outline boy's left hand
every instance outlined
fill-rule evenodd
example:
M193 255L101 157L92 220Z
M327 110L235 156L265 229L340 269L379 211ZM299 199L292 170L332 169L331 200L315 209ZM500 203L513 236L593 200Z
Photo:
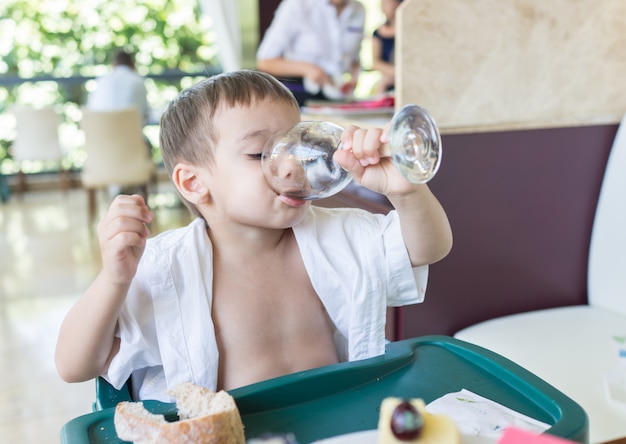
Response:
M387 196L400 196L414 191L418 186L405 179L394 166L391 157L381 157L381 148L388 142L390 125L386 125L384 129L378 128L364 129L351 125L344 129L341 139L342 149L335 152L334 159L344 168L350 172L356 182L369 189Z

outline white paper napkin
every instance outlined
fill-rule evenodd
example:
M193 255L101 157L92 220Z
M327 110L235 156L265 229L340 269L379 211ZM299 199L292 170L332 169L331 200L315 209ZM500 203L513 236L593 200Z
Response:
M507 427L513 427L535 433L542 433L551 426L541 422L474 393L463 388L461 391L447 394L433 401L426 406L426 410L432 414L444 414L451 418L456 424L461 434L465 436L479 436L498 439Z

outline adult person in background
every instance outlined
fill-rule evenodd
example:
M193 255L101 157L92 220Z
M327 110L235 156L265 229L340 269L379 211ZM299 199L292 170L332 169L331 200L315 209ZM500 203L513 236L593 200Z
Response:
M136 72L133 54L123 50L117 50L114 55L112 71L108 74L97 79L97 85L95 90L90 94L86 105L88 109L96 111L114 111L134 107L138 109L145 124L149 122L151 112L148 104L146 88L144 83L145 79Z
M356 0L282 0L275 13L272 23L266 32L257 52L257 68L274 76L284 83L294 94L300 106L304 105L306 100L335 100L352 95L361 69L360 56L361 45L364 35L365 9L361 3Z
M395 36L395 16L396 10L402 2L402 0L381 0L381 9L385 17L385 22L374 31L372 42L372 69L381 73L381 77L375 88L375 92L379 94L387 92L394 89L395 83L395 69L394 58Z

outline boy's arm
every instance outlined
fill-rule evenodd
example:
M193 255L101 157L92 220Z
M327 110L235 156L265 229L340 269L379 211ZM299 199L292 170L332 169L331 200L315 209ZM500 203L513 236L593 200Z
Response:
M384 130L379 128L365 129L349 126L342 135L343 149L335 152L335 159L352 174L355 181L372 190L386 195L398 213L404 242L413 266L426 265L442 259L448 254L452 246L452 233L448 219L441 205L425 184L416 185L408 182L397 170L389 157L381 158L380 151L383 144L388 142L388 125Z
M452 234L449 222L444 210L426 184L417 185L415 191L399 196L387 196L398 213L404 242L413 266L430 264L441 260L449 253L452 246Z
M63 322L58 336L55 359L58 372L62 379L68 382L79 382L91 379L105 373L109 363L120 347L114 336L118 315L126 295L126 291L121 287L116 288L114 284L110 283L102 271L89 288L81 297L68 313Z
M66 382L77 382L91 379L104 373L107 369L111 359L119 349L119 341L115 337L116 323L131 282L136 272L138 263L145 247L145 243L149 233L145 225L152 220L152 215L140 196L118 196L98 227L98 234L103 264L103 268L94 281L68 313L61 326L57 343L55 359L59 374Z

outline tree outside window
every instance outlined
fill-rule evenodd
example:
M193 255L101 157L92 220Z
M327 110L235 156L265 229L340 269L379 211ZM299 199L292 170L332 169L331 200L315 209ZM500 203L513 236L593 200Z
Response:
M197 81L197 77L220 71L211 19L200 12L197 0L82 0L4 0L0 5L0 159L2 170L6 175L16 171L10 157L10 145L15 136L13 116L8 112L12 104L27 104L39 107L56 106L62 118L60 130L62 141L68 151L67 168L80 168L83 160L81 134L77 125L81 115L80 108L85 102L87 92L94 86L93 78L109 71L111 67L110 57L116 48L124 48L135 52L137 70L140 74L153 77L147 80L148 100L155 110L163 109L179 91ZM32 165L33 172L45 169L46 165Z

